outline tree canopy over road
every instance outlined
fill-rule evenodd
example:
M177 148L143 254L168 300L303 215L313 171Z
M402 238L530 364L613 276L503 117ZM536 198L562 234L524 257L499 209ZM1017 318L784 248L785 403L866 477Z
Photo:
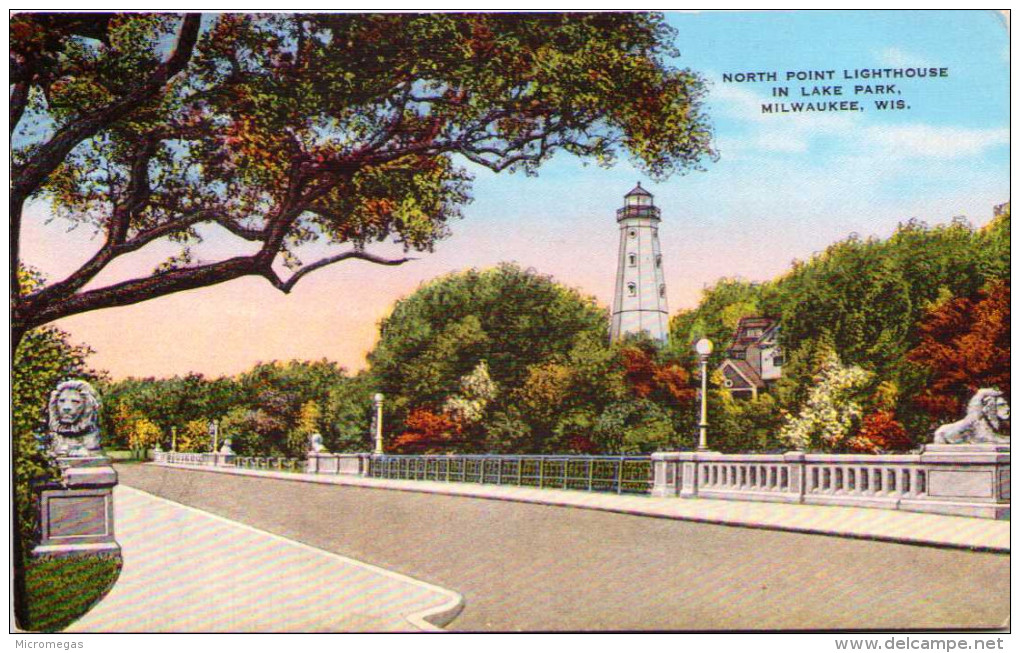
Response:
M649 176L662 177L693 168L714 154L702 105L703 81L695 72L670 67L674 34L660 15L644 13L554 14L187 14L20 14L11 19L11 132L14 144L10 201L12 322L15 346L27 330L78 313L128 304L250 275L263 277L284 292L313 270L350 258L392 265L408 260L368 252L367 244L392 240L409 250L428 251L471 197L465 161L496 171L534 172L558 150L606 165L626 151ZM95 227L104 239L92 256L72 274L38 289L22 288L17 277L23 210L29 201L41 201L63 218ZM179 250L149 274L95 287L89 284L111 263L156 241L177 242ZM191 249L203 234L198 225L213 225L236 237L235 255L209 262L196 260ZM300 248L314 240L332 246L328 253L302 262Z

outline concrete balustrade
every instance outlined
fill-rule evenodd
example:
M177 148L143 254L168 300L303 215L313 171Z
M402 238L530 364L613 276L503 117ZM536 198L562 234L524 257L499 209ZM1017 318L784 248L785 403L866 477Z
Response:
M888 455L820 454L789 452L781 454L724 454L716 452L664 452L651 454L651 495L881 508L998 519L1010 518L1010 445L983 444L979 445L928 445L919 453ZM648 492L648 486L636 479L622 477L625 462L648 465L646 457L537 456L379 456L365 453L349 454L310 452L305 459L239 458L231 454L153 452L154 462L202 466L231 466L255 469L299 471L316 474L527 485L596 491L623 491ZM600 466L615 463L615 483Z
M340 454L317 452L310 452L307 457L306 468L306 473L345 475L368 476L371 455L358 453L352 454Z
M919 453L891 455L812 454L793 452L782 454L723 454L716 452L677 452L652 454L653 496L673 496L871 507L1001 519L1010 518L1010 446L998 444L975 445L928 445Z
M150 453L152 460L158 463L206 466L214 466L233 465L236 457L234 454L210 453L195 453L175 452L155 451Z

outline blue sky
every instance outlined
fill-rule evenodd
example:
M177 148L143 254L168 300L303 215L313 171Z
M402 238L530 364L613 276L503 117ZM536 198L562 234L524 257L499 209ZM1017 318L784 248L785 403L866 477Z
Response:
M899 222L915 216L935 224L963 214L979 225L991 217L992 206L1009 198L1009 82L1008 33L993 12L761 12L669 13L668 20L678 33L679 65L701 72L709 83L708 107L721 157L705 171L675 177L662 184L648 183L664 213L662 237L668 265L672 309L693 305L701 287L724 275L766 280L785 270L792 259L803 259L850 232L887 237ZM466 213L479 229L523 228L540 232L569 248L571 234L613 239L612 210L641 174L625 163L607 172L560 155L535 180L478 173L475 202ZM722 73L752 71L837 70L877 67L948 67L948 78L877 81L896 84L910 110L880 112L871 107L872 96L855 97L843 81L845 99L859 99L866 107L865 112L762 115L759 108L774 83L722 83ZM611 278L590 290L605 298L611 288ZM803 83L791 83L791 96L796 94ZM588 248L569 249L582 257Z

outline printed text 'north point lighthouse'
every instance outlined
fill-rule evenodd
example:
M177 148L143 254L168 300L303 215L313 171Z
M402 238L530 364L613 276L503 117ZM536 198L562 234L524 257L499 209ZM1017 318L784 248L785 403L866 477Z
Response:
M615 342L626 335L644 332L652 339L665 344L668 338L668 311L658 230L660 211L654 204L653 196L639 184L625 196L625 205L616 211L620 232L619 252L610 337Z

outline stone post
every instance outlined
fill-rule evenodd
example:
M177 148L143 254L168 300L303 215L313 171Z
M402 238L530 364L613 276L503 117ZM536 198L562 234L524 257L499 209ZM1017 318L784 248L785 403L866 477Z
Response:
M380 393L376 393L373 398L375 413L374 451L372 452L376 455L381 455L384 453L383 446L383 409L384 395Z
M698 494L698 463L700 452L683 452L678 454L679 466L678 472L679 476L679 496L687 498L696 497Z
M788 483L788 492L795 501L802 504L806 490L806 478L805 453L801 451L791 451L783 454L783 458L786 464L789 476Z
M653 485L651 494L655 497L673 497L678 496L681 470L679 464L680 453L674 452L655 452L651 457L653 472Z
M34 556L54 555L67 556L101 553L119 553L120 548L114 536L113 488L117 483L117 475L101 446L98 417L101 404L98 396L86 381L73 380L60 383L51 394L49 402L48 446L61 472L60 479L38 485L41 532L41 542L31 551Z

